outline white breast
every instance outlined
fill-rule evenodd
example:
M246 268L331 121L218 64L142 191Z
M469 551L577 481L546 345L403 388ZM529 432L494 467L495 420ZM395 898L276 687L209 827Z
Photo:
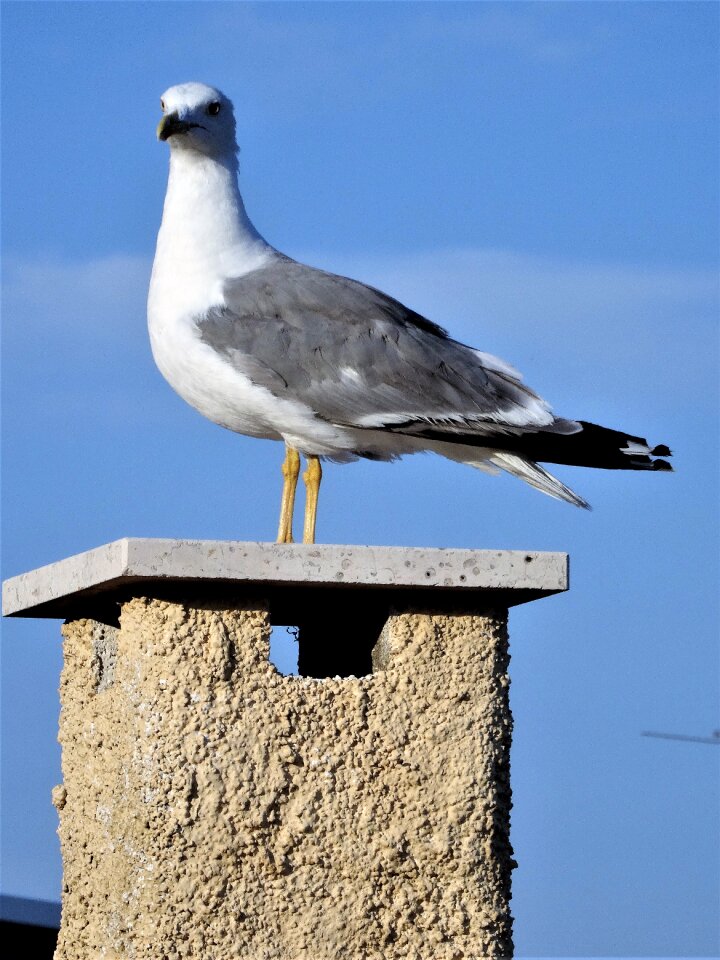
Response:
M200 156L172 155L170 176L148 298L148 324L154 360L164 377L182 398L210 420L233 431L255 437L284 439L305 452L334 455L348 447L347 432L319 421L308 407L298 401L274 397L270 391L256 384L201 339L195 320L214 308L225 306L223 292L226 281L263 267L280 255L258 235L247 218L236 183L234 156L225 166Z
M148 325L153 356L161 373L179 395L208 419L235 432L259 438L285 439L300 450L335 456L349 445L345 431L319 421L308 407L296 400L278 398L267 389L254 383L226 358L202 340L195 318L203 316L210 308L224 306L221 279L205 269L187 269L179 278L175 270L168 270L161 259L154 264L148 303ZM234 274L241 275L248 261L240 258Z
M279 439L279 435L272 425L273 400L267 391L253 385L198 338L197 329L191 321L187 319L168 324L150 324L150 338L154 359L162 374L177 393L187 402L210 420L233 431L253 436Z

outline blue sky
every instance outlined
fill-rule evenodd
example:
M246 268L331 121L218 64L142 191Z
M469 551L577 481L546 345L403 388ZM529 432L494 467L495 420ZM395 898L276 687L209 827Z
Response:
M167 174L167 147L154 140L161 92L173 83L194 79L216 84L235 100L241 149L241 184L250 215L269 241L292 256L374 283L451 330L455 336L511 361L558 412L635 432L674 447L677 471L672 477L557 468L557 473L593 503L591 514L548 499L511 478L493 479L435 457L415 457L394 465L363 463L326 469L317 534L323 542L562 550L571 554L571 592L512 611L512 701L516 724L513 753L516 939L519 956L715 956L718 952L718 748L640 737L645 729L705 735L720 724L718 705L718 125L717 108L718 6L710 3L7 3L3 4L3 560L5 577L125 535L268 540L275 536L281 450L276 444L234 436L205 421L173 394L151 363L144 303ZM57 622L14 621L3 624L3 893L57 899L61 872L49 789L61 779L56 733L61 652Z

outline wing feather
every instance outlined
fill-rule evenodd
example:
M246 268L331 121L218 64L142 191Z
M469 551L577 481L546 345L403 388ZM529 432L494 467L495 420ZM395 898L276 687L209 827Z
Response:
M373 287L285 259L225 283L224 304L195 319L202 339L238 369L278 397L295 399L313 410L317 416L336 425L409 432L429 423L443 429L494 433L546 427L555 420L546 403L520 381L512 368L450 338L443 329Z

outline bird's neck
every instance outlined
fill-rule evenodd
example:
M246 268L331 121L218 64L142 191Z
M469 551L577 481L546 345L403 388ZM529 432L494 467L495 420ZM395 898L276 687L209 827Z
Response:
M225 259L231 259L237 273L260 265L272 249L254 228L247 215L237 182L237 160L234 154L220 159L205 157L194 151L171 150L169 178L157 248L157 257L162 260L165 256L171 259L176 269L184 264L191 270L201 265L220 267Z

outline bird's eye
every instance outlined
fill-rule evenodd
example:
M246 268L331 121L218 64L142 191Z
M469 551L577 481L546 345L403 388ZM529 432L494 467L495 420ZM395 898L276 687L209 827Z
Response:
M208 105L207 109L207 113L211 116L216 116L219 114L221 106L220 102L214 101Z
M160 103L161 109L164 111L166 109L164 99L161 98Z

